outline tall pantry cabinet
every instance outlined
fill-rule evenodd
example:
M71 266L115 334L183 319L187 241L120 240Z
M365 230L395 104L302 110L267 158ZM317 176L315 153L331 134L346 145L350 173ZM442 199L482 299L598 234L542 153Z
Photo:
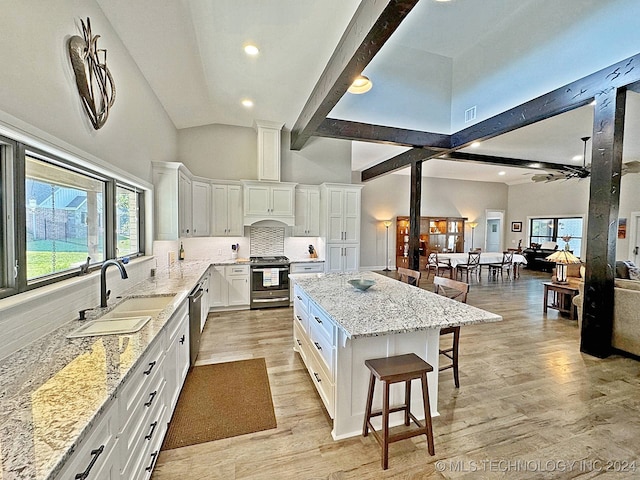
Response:
M325 239L325 272L334 273L359 270L361 207L360 203L362 186L326 183L321 185L321 234Z

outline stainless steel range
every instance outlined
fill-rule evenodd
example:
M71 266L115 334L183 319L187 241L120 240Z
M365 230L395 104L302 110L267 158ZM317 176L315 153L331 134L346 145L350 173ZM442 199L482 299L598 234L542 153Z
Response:
M289 259L285 256L252 256L250 259L251 281L251 287L250 308L255 309L273 307L288 307L290 303L289 276Z

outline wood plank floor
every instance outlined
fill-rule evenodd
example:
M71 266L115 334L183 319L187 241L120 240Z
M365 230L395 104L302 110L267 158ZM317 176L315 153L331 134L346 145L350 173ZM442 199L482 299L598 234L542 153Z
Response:
M460 389L454 389L451 370L442 372L439 384L439 417L434 418L435 457L428 456L424 436L408 439L391 445L388 471L380 469L380 450L373 437L358 437L336 442L330 437L331 423L301 360L292 349L292 311L288 308L210 314L203 335L198 363L211 363L265 356L278 424L277 429L161 452L152 480L187 479L432 479L640 478L640 362L616 355L603 360L580 353L577 323L550 309L545 317L542 311L542 282L549 280L549 274L525 271L517 281L488 281L485 271L480 283L472 282L468 303L502 315L504 322L462 327L460 354ZM423 280L420 287L432 290L432 282Z

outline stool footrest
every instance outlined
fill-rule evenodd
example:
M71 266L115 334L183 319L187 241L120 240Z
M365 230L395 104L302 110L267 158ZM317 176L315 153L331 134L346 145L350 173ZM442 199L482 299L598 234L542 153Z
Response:
M408 408L406 404L405 405L394 407L389 409L389 414L397 412L404 411ZM370 413L370 417L381 416L383 412L382 410L374 410Z

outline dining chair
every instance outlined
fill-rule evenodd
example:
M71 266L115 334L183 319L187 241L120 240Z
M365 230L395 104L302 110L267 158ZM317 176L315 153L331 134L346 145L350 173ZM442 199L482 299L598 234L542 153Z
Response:
M399 280L403 282L411 285L418 286L421 275L421 272L401 267L398 267L398 272Z
M466 276L466 280L468 283L470 274L471 273L475 272L477 279L480 280L481 269L480 260L481 252L476 252L470 251L468 254L468 260L466 264L458 264L456 267L456 281L458 277L458 273L460 273L460 278L462 281L462 272L465 272Z
M428 254L426 267L427 273L427 278L428 280L431 270L434 270L434 276L439 275L441 271L449 271L449 277L452 278L453 276L453 268L449 260L445 261L439 260L437 251L432 251Z
M439 372L448 369L453 369L454 381L455 387L459 389L459 381L458 358L460 334L460 326L454 327L445 327L440 330L440 337L447 335L453 335L453 339L450 347L446 348L439 348L439 353L452 362L439 367ZM444 277L434 276L434 283L435 293L465 303L467 302L467 296L469 289L469 284L448 278Z
M511 280L511 271L513 267L513 263L514 253L506 250L503 254L502 261L499 263L492 263L488 265L489 269L488 278L492 277L497 278L498 271L500 274L502 280L503 278L503 274L506 269L508 277Z

